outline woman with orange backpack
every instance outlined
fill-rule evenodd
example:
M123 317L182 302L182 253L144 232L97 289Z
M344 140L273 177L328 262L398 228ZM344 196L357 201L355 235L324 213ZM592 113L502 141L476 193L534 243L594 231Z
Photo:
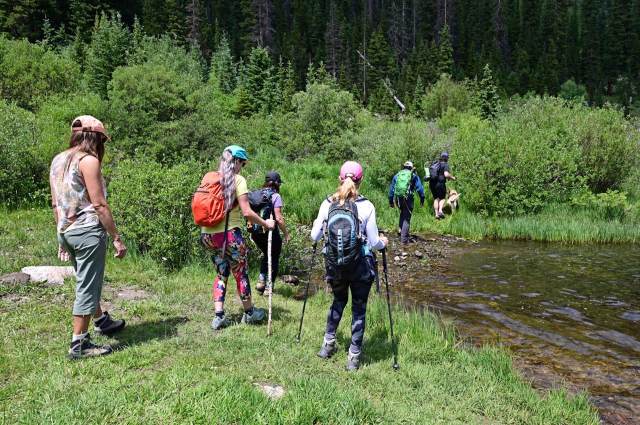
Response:
M218 273L213 284L213 295L215 311L215 316L211 325L214 330L218 330L228 326L230 322L224 313L224 304L226 292L226 283L231 272L236 280L238 294L243 304L244 312L241 323L254 324L265 320L265 311L253 306L248 275L248 249L242 234L241 229L244 224L243 217L251 222L269 229L275 228L275 221L271 219L264 220L251 209L248 199L248 190L245 178L239 174L248 161L247 151L238 145L231 145L224 149L217 173L209 173L203 180L203 184L211 174L220 190L224 207L225 219L209 226L201 226L201 242L204 247L212 252L212 258ZM196 211L194 208L194 215L198 224ZM211 208L216 209L215 205Z

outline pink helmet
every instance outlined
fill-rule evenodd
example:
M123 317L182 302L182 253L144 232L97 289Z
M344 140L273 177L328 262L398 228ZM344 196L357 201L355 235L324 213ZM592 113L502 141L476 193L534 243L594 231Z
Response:
M349 176L355 183L361 180L363 176L363 170L362 166L358 163L354 161L346 161L342 166L340 170L340 180L343 181Z

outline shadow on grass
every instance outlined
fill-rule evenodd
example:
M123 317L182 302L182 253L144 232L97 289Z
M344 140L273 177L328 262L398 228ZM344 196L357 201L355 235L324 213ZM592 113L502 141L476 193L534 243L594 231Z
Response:
M388 361L391 366L393 355L392 345L389 336L388 327L376 327L375 332L369 332L365 331L365 343L363 348L362 365L368 365L384 361ZM341 351L347 352L351 343L350 320L349 321L349 327L345 328L345 332L338 333L337 337ZM345 313L343 321L347 318ZM397 339L395 344L398 344Z
M144 322L126 326L122 332L112 337L119 342L111 346L115 350L120 350L154 340L158 340L171 338L177 335L177 330L178 326L189 321L188 317L179 316L156 321Z

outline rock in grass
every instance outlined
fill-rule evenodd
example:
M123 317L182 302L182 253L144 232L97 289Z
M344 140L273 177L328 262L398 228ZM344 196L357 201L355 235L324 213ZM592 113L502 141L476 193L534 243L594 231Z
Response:
M21 272L16 272L14 273L7 274L0 277L0 284L7 285L19 285L28 283L31 279L29 275L25 273Z
M282 277L282 281L287 284L294 285L298 285L299 283L299 279L297 276L293 275L283 275Z
M283 397L285 392L283 386L266 383L253 383L271 399L275 400L279 399Z
M33 266L29 267L25 267L20 271L30 276L30 280L36 282L45 282L52 284L62 285L65 278L73 276L75 273L73 267L67 266Z
M418 259L422 259L424 257L423 253L417 250L414 253L414 254Z

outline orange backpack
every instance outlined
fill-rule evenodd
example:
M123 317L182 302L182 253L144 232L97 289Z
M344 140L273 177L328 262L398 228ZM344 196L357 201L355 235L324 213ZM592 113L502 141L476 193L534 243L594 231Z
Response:
M225 211L224 200L221 182L221 175L217 172L209 172L203 178L200 185L193 195L191 207L195 224L199 226L213 227L222 222L225 218Z

